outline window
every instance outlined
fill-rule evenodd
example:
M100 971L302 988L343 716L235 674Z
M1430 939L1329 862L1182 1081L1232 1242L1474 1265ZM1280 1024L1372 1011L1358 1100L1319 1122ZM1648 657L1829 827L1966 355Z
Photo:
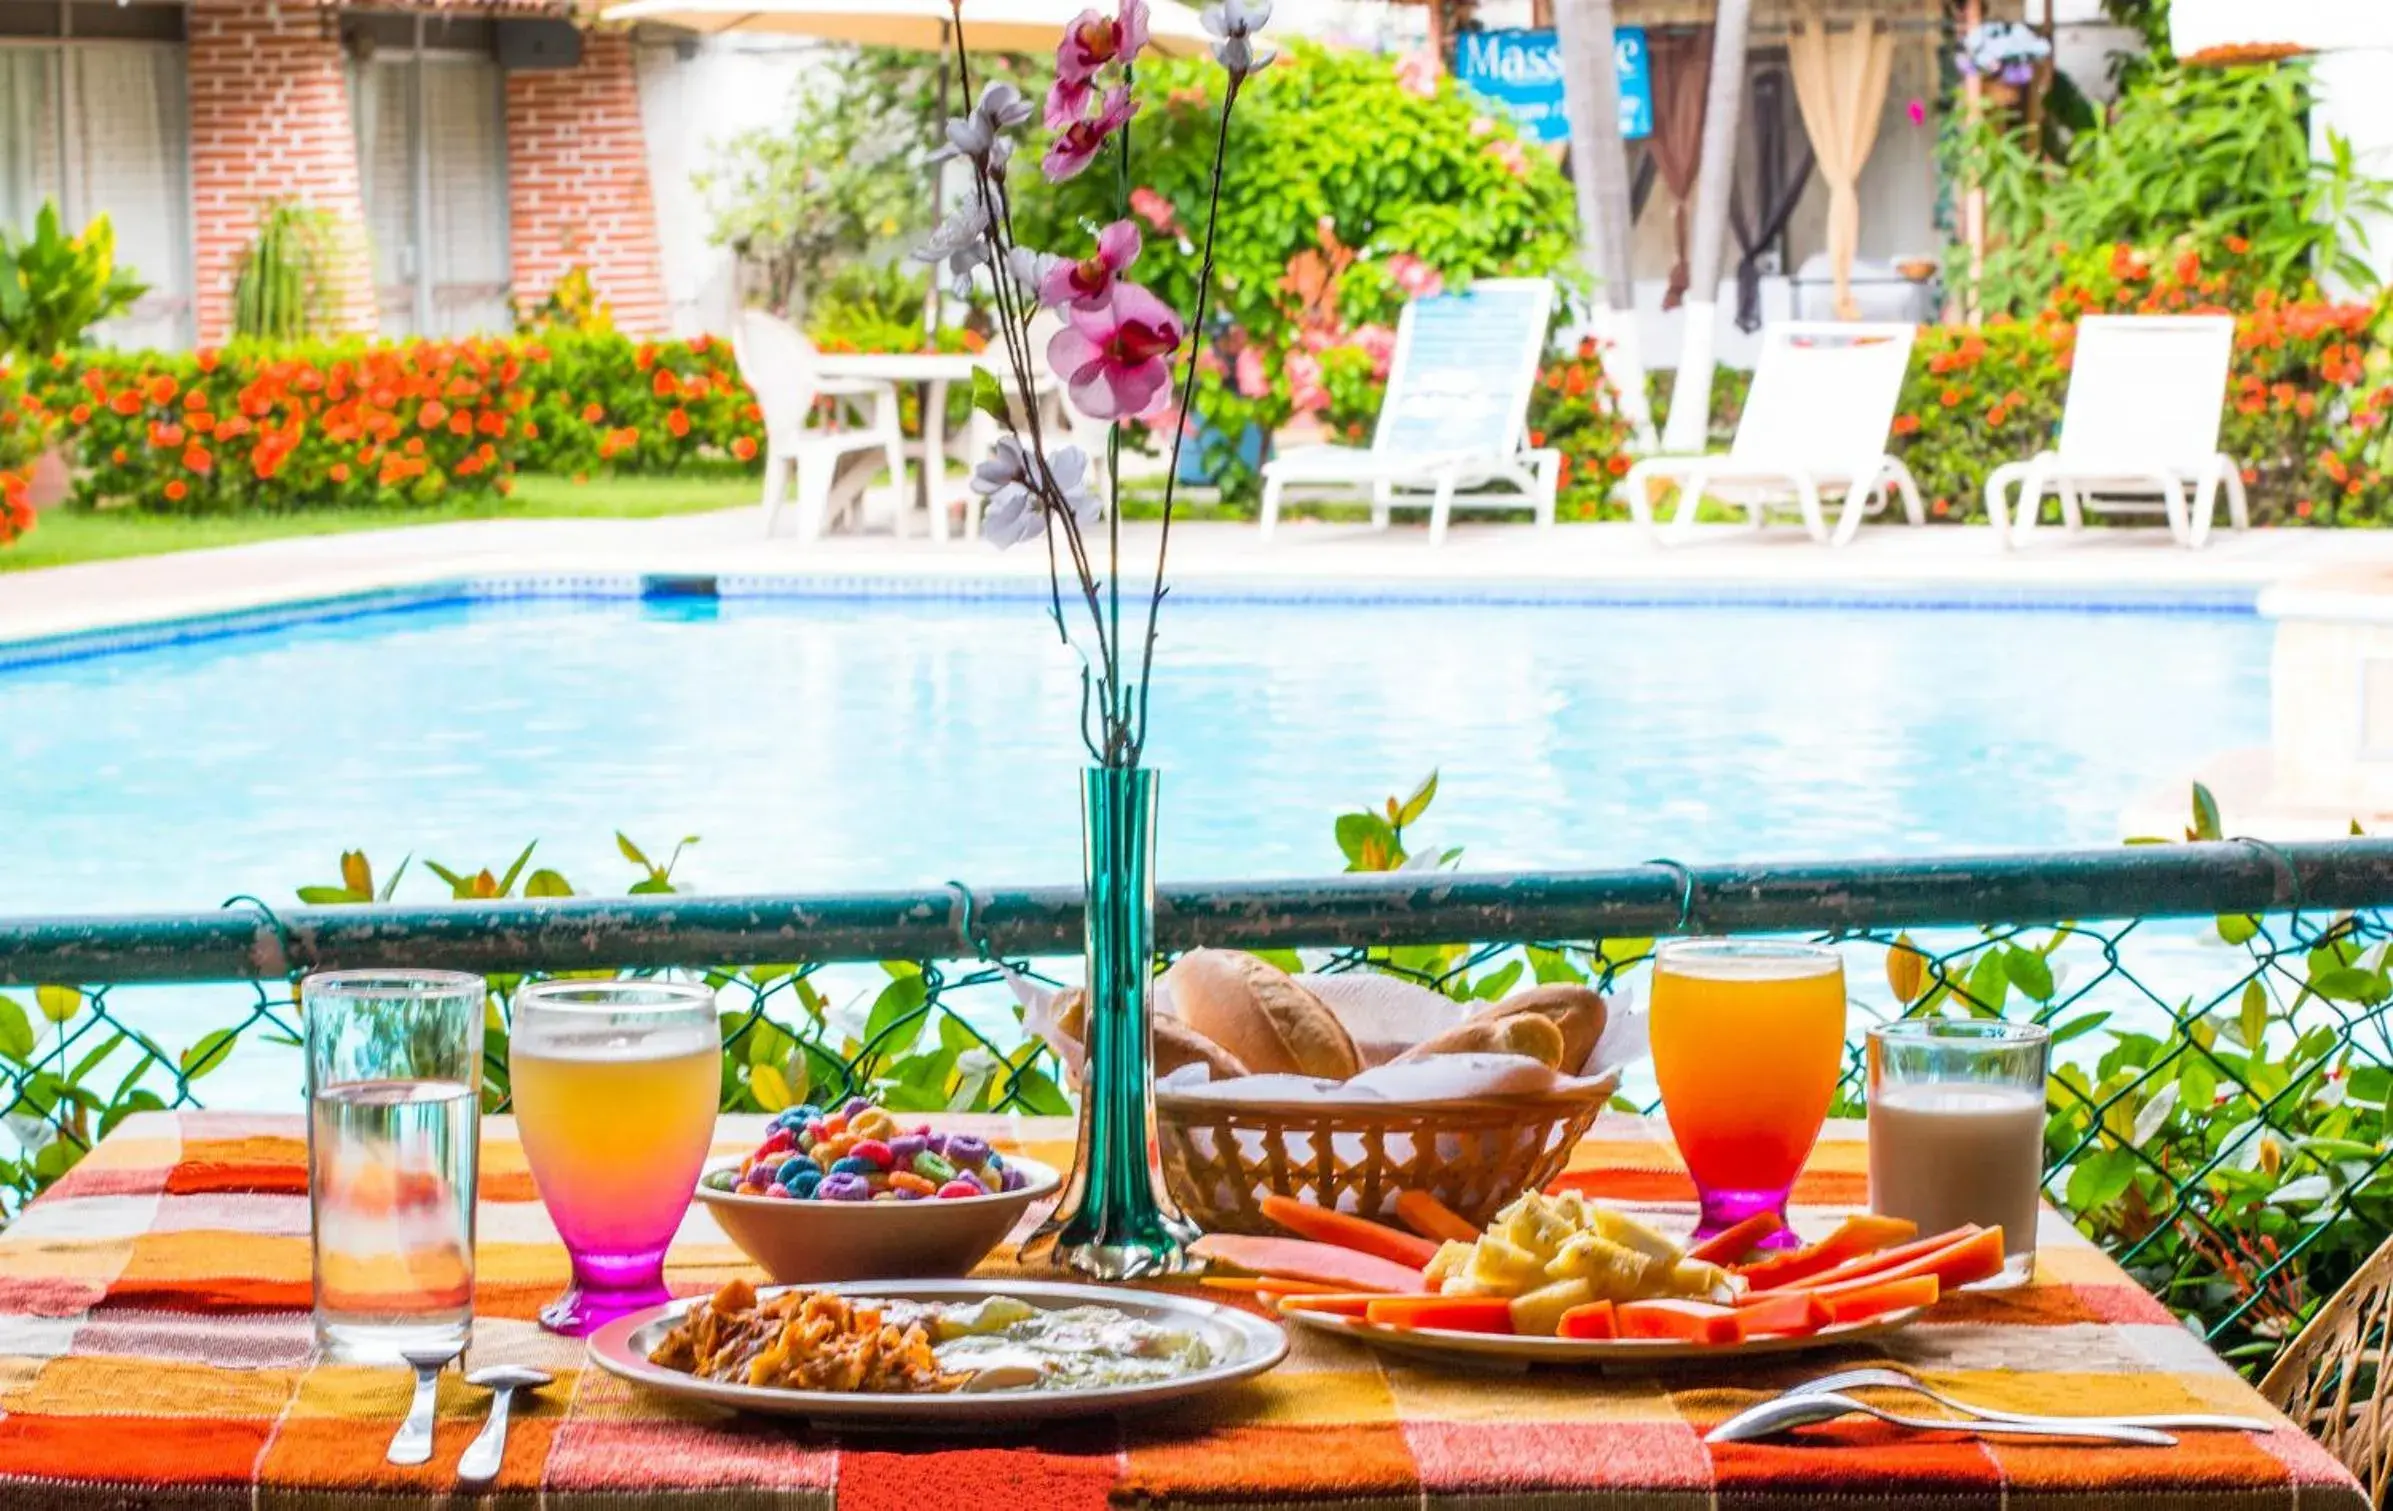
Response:
M0 220L18 230L29 229L44 202L55 200L70 230L106 213L115 232L117 260L151 287L129 313L101 328L101 338L117 346L183 346L192 339L187 97L180 5L55 4L0 0Z
M512 324L502 73L491 53L487 22L406 16L352 15L342 21L352 60L351 93L381 328L384 334L452 335L509 329Z

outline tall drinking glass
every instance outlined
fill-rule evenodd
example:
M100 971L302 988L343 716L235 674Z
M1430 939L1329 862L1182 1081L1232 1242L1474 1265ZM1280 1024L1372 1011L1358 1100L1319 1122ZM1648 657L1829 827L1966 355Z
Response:
M1697 1187L1702 1210L1697 1236L1707 1236L1759 1212L1784 1216L1789 1192L1824 1123L1841 1068L1847 1004L1841 956L1832 950L1810 945L1759 941L1691 940L1663 944L1655 957L1649 1030L1656 1075L1670 1128ZM1793 1243L1791 1232L1782 1227L1772 1247Z
M2005 1257L2003 1271L1976 1289L2000 1289L2025 1284L2032 1275L2041 1195L2050 1034L2043 1025L1984 1020L1913 1019L1878 1025L1869 1032L1867 1101L1871 1208L1880 1214L1912 1220L1923 1234L1945 1232L1967 1223L2003 1229Z
M711 989L695 983L618 980L542 982L523 986L515 996L509 1053L513 1103L519 1134L536 1187L571 1257L573 1277L565 1293L540 1312L541 1324L553 1331L578 1337L617 1315L669 1299L662 1277L663 1258L690 1203L712 1140L720 1089L721 1044L716 1001Z
M437 971L351 971L312 975L302 982L309 1110L309 1174L315 1327L325 1353L348 1361L397 1362L403 1349L462 1350L471 1322L480 1075L486 988L474 975Z

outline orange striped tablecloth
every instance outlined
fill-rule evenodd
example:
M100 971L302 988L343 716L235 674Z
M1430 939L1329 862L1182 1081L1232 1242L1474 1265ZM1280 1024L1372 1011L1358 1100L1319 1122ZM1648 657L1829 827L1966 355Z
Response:
M2173 1450L1991 1444L1854 1425L1815 1429L1804 1443L1706 1446L1702 1431L1727 1414L1822 1367L1816 1358L1645 1375L1468 1372L1406 1363L1298 1330L1288 1362L1262 1379L1153 1418L1095 1422L975 1443L829 1434L667 1401L582 1365L579 1344L547 1336L530 1319L565 1280L565 1265L507 1119L486 1124L474 1363L534 1362L559 1380L520 1414L497 1490L502 1502L560 1508L801 1506L826 1511L1090 1511L1109 1505L1386 1508L1480 1504L1680 1508L1901 1504L1947 1507L2359 1508L2365 1501L2342 1467L2290 1424L2265 1437L2191 1433ZM321 1364L312 1360L303 1130L293 1117L188 1112L132 1118L0 1239L0 1507L418 1505L447 1494L483 1401L448 1376L432 1465L394 1469L381 1456L410 1395L403 1372ZM2205 1408L2268 1415L2255 1393L2098 1251L2048 1216L2036 1284L2006 1295L1954 1298L1882 1348L1960 1394L2011 1407L2085 1412ZM1692 1195L1669 1142L1643 1121L1607 1117L1574 1156L1572 1182L1629 1204L1684 1204ZM1814 1229L1863 1197L1858 1127L1833 1125L1797 1192L1797 1226ZM673 1253L676 1288L703 1291L740 1269L738 1253L695 1211ZM1068 1159L1069 1127L1049 1120L952 1119L1057 1164ZM726 1119L722 1149L742 1147L759 1120Z

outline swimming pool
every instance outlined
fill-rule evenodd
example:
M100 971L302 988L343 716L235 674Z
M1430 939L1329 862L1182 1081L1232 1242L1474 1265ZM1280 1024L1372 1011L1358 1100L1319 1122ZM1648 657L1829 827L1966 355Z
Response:
M1070 880L1076 873L1077 667L1030 602L816 592L775 596L455 599L412 608L0 670L2 913L208 907L239 891L284 903L301 883L332 880L341 849L364 847L385 874L406 853L458 868L502 865L529 840L582 891L619 892L632 878L611 840L618 827L652 848L700 834L682 877L708 892ZM1331 818L1443 772L1423 841L1464 846L1469 868L1579 868L1647 860L1795 859L2110 844L2122 805L2209 753L2266 740L2268 631L2250 614L1990 608L1793 607L1742 602L1261 602L1212 589L1167 610L1151 759L1165 775L1161 868L1166 880L1301 875L1338 870ZM439 896L427 877L413 877L403 896Z

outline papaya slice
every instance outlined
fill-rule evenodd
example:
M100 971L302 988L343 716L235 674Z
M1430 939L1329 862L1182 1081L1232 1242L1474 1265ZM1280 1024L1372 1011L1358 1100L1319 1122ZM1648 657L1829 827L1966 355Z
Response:
M1343 1291L1377 1291L1391 1293L1421 1293L1427 1285L1419 1269L1355 1250L1303 1239L1253 1235L1209 1234L1199 1238L1189 1251L1197 1257L1254 1274L1333 1286Z
M1430 1239L1401 1231L1367 1219L1275 1194L1264 1197L1259 1206L1265 1218L1301 1238L1350 1249L1418 1269L1433 1259L1439 1245Z

